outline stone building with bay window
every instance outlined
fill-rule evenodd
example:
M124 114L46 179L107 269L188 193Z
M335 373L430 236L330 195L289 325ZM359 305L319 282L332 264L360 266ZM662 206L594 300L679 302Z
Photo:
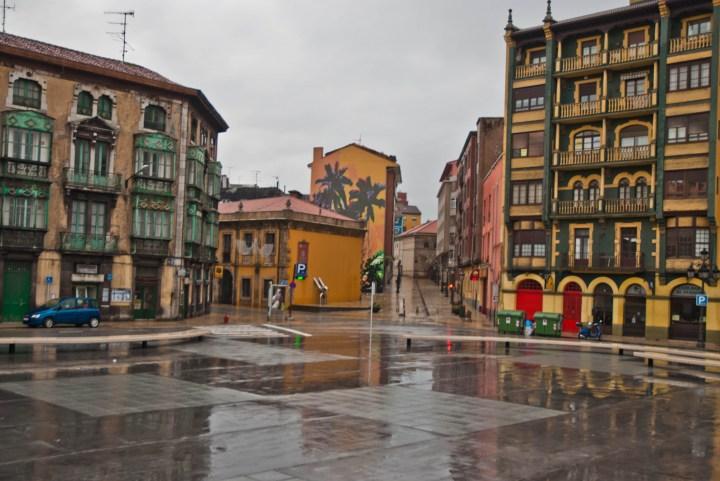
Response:
M134 319L177 318L207 312L211 297L211 276L217 242L221 166L217 158L217 137L228 126L201 91L180 85L146 68L3 33L0 42L0 321L19 321L27 310L54 297L75 295L97 298L104 319Z
M720 289L714 286L705 288L710 300L705 317L695 305L695 296L701 293L701 280L688 277L688 267L697 266L705 253L717 265L717 210L719 205L717 169L720 2L708 0L631 0L628 6L556 22L549 4L541 26L519 29L512 22L512 11L506 27L506 209L505 213L506 245L501 307L524 310L530 318L538 311L563 313L565 332L574 332L576 321L601 320L606 333L660 339L694 340L706 334L709 341L720 342Z

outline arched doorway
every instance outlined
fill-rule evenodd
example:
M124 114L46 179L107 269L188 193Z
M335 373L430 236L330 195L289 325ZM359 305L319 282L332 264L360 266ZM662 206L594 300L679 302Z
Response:
M689 340L694 340L698 339L698 332L700 325L701 308L696 305L696 295L702 294L702 290L698 287L690 284L685 284L677 287L672 291L670 303L671 305L671 313L669 337L672 339Z
M574 282L570 282L565 287L563 293L563 325L562 330L565 332L578 332L578 329L576 325L577 322L581 322L582 298L582 291L579 285Z
M646 302L646 293L643 287L636 284L629 286L625 294L625 303L623 311L623 336L645 336Z
M228 269L223 270L223 274L221 282L221 294L220 303L225 304L233 304L233 276Z
M593 296L593 320L601 323L603 334L612 334L613 310L613 291L609 285L602 283L595 288Z
M534 319L535 312L542 312L543 300L542 286L536 281L527 279L524 280L518 285L516 298L516 310L520 310L525 312L527 318Z

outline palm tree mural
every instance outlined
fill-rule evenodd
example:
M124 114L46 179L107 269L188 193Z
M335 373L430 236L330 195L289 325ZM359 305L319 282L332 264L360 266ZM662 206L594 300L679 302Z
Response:
M344 175L348 167L340 168L338 162L335 162L334 168L329 164L324 164L325 172L325 177L316 180L316 184L324 185L324 189L321 193L321 202L325 204L329 204L329 207L337 211L345 210L348 206L345 190L345 185L352 185L352 181Z
M358 179L355 185L356 189L351 191L349 195L350 199L350 204L345 211L346 214L356 219L362 218L367 221L374 221L374 207L385 208L385 200L377 198L385 189L384 184L378 183L373 183L369 176L364 179Z

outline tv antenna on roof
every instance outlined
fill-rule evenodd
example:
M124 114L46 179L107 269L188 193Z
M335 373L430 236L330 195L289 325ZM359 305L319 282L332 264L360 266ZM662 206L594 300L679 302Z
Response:
M132 47L127 41L127 28L128 16L134 17L134 10L129 10L127 11L105 11L104 14L109 15L122 15L122 21L116 22L108 22L109 24L114 25L120 25L123 29L119 32L105 32L121 41L123 45L122 50L122 61L125 62L125 56L128 51L128 48L132 49Z
M257 187L258 185L259 177L262 171L260 170L252 170L252 171L255 175L255 186Z
M8 11L10 10L14 10L15 9L15 5L14 0L12 5L8 5L8 1L6 0L2 0L2 32L5 33L6 31L5 24L6 26L6 16Z

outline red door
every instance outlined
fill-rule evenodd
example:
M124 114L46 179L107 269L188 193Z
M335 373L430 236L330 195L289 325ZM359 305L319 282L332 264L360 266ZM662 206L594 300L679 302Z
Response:
M563 332L568 332L575 333L579 331L575 323L581 322L582 292L580 286L572 281L571 283L567 284L563 292Z
M519 285L517 289L516 302L516 310L524 311L526 315L526 318L533 319L536 312L542 312L543 302L542 286L538 282L531 280L524 280Z

